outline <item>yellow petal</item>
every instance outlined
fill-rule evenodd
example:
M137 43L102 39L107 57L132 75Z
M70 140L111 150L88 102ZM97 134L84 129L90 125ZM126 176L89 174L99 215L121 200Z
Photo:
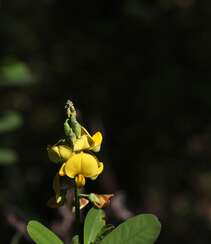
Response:
M100 174L101 174L104 168L104 166L102 162L98 162L98 169L96 175L95 175L91 177L90 176L91 180L95 180L98 176Z
M76 153L72 155L72 156L66 163L65 168L65 172L68 177L73 178L77 175L81 173L81 159L83 152L79 152L81 153Z
M86 177L92 177L97 174L98 174L98 163L99 163L98 159L94 156L88 153L84 153L82 154L81 167L81 174L82 174Z
M62 176L66 175L65 174L65 167L66 163L63 163L59 171L59 175Z
M73 148L75 149L73 149L76 153L76 151L85 150L90 148L90 144L88 140L88 137L86 135L82 135L81 138L77 139L74 143Z
M97 175L101 173L103 169L103 164L101 163L99 163L98 159L94 156L88 153L80 152L81 153L76 153L72 156L70 158L66 163L65 168L65 172L68 177L73 178L78 175L80 174L84 176L85 177L90 177L90 178Z
M48 154L49 158L52 162L57 163L66 161L70 157L72 153L72 149L66 145L59 145L55 144L54 146L48 146L47 149Z
M94 146L89 149L95 152L99 152L100 150L101 145L102 141L103 138L101 133L100 132L96 132L92 137L92 138L94 142Z
M69 158L72 154L72 150L69 146L65 145L58 145L59 149L60 156L63 162L68 160Z
M47 148L48 156L51 162L52 161L53 163L57 163L60 162L60 157L59 150L57 146L48 146Z
M91 140L92 138L88 131L82 126L81 129L81 135L85 135L89 137Z
M91 148L92 147L95 145L95 141L91 135L89 133L84 127L81 127L81 135L85 135L87 138Z
M85 148L91 150L95 152L98 152L100 149L102 141L102 137L103 138L101 133L100 132L96 132L92 137L87 130L83 127L81 127L81 135L86 137L87 139L88 144L89 142L89 147Z

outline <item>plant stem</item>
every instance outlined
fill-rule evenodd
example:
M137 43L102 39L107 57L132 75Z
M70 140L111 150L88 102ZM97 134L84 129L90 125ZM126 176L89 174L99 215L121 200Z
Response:
M88 194L84 194L80 193L79 196L82 197L88 197L89 195Z
M81 226L80 211L80 207L79 190L76 183L74 185L75 190L74 188L75 192L75 211L76 223L76 227L77 233L79 237L79 243L82 244L83 244L83 234Z

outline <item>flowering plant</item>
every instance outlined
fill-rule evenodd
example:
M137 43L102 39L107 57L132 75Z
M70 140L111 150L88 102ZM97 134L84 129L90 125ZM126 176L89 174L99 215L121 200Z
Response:
M161 226L156 216L149 214L141 214L128 219L116 228L112 225L106 224L103 208L107 207L114 195L112 194L101 194L93 193L85 194L82 190L86 183L86 179L96 180L99 175L103 172L104 164L98 160L96 153L100 151L103 137L100 131L91 136L89 132L77 121L76 111L72 102L68 100L65 106L67 117L64 123L64 130L65 138L61 139L56 143L47 147L47 150L50 161L58 165L58 171L53 180L53 184L54 196L50 198L47 204L49 207L56 208L68 203L66 198L68 189L74 188L74 202L71 211L75 212L76 228L76 233L72 239L72 244L134 244L138 243L145 244L153 244L159 235ZM36 220L30 220L27 226L28 233L33 240L38 244L60 244L64 242L54 233ZM94 205L89 211L85 218L84 223L82 224L80 211L90 202Z

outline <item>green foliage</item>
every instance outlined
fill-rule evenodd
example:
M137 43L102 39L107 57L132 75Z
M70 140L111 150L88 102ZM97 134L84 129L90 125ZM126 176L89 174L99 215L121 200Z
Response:
M28 233L32 239L36 244L63 244L63 243L53 232L43 225L37 221L33 220L29 221L27 228Z
M3 133L13 131L20 127L23 123L23 121L22 117L19 113L12 111L11 111L4 113L0 118L0 133Z
M20 127L21 127L23 123L23 119L21 115L17 112L12 111L8 111L8 112L3 113L0 118L0 133L6 133L14 131ZM16 152L14 150L7 148L0 148L0 165L9 165L14 164L17 160L18 157Z
M103 239L100 243L101 244L115 244L119 243L124 244L153 244L156 240L157 239L161 229L161 225L157 218L154 215L150 214L141 214L127 220L121 224Z
M103 226L101 230L97 236L95 242L93 243L97 244L100 244L101 240L115 228L113 225L109 224L104 226Z
M93 243L96 239L101 230L105 225L105 214L103 210L102 210L94 207L90 209L85 219L84 228L84 244L89 244Z
M12 86L16 85L21 86L29 85L35 81L35 80L30 70L27 66L27 65L22 62L18 61L13 61L6 64L1 68L0 73L2 78L1 81L1 85Z
M12 149L0 148L0 165L11 165L15 163L16 163L17 159L17 157L18 157L16 152L13 150Z
M161 225L157 217L151 214L141 214L131 218L127 220L116 228L111 225L106 225L105 220L105 216L104 211L100 209L92 208L88 213L85 220L84 229L84 244L127 244L153 244L158 237L161 229Z

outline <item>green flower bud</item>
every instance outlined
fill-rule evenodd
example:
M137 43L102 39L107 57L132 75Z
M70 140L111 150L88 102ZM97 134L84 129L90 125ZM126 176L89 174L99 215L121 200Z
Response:
M69 123L69 119L66 119L65 123L64 124L64 129L65 135L67 139L67 141L73 144L76 140L76 136L73 130L70 126Z
M100 194L90 193L88 196L88 198L90 201L91 202L98 208L104 208L108 206L110 202L110 199L115 195L111 194Z
M76 116L72 115L70 119L70 124L73 131L76 136L76 137L78 140L81 136L81 126L78 121L77 122Z
M73 104L70 100L67 100L65 107L67 114L68 119L65 122L65 133L67 137L71 139L72 142L74 142L72 137L72 133L74 133L75 136L78 140L81 136L81 126L78 122L76 118L77 114L75 108Z

